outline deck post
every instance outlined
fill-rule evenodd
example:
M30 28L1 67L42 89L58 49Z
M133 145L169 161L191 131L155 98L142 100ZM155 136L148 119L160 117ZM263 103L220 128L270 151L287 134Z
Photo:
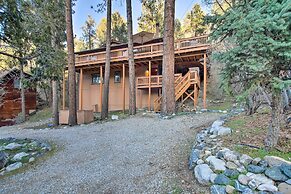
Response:
M122 84L123 98L123 112L125 115L125 64L123 64L122 67L122 73L123 71L122 76Z
M100 109L100 113L102 110L102 94L103 80L103 69L101 65L100 67L100 79L99 92L100 94L99 99Z
M149 88L148 103L148 111L151 111L151 61L149 61Z
M82 104L83 100L83 70L81 67L80 71L79 84L79 110L83 110L83 102Z
M204 55L204 62L203 60L204 64L204 83L203 87L204 85L203 94L203 104L205 110L207 106L206 105L206 98L207 84L207 72L206 53Z
M66 71L64 69L63 76L62 91L62 109L65 110L65 105L66 91L66 82L65 75Z

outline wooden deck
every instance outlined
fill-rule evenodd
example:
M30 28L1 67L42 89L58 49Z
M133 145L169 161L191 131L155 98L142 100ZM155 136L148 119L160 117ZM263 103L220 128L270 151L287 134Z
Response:
M195 52L205 51L209 48L209 44L207 43L208 35L196 37L180 39L175 42L175 55L181 55L197 51ZM134 57L137 61L143 59L157 57L161 57L163 53L163 42L148 44L140 46L134 46ZM78 67L95 64L104 64L105 60L106 52L102 51L103 52L98 52L87 54L75 54L76 60L76 67ZM111 63L127 63L128 59L128 48L124 48L111 51Z

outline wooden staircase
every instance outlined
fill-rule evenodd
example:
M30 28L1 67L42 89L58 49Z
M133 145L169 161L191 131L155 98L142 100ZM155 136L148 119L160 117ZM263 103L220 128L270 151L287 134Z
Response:
M178 101L180 98L182 103L186 101L189 97L190 98L193 100L194 104L194 108L196 107L198 100L198 93L200 86L200 80L198 70L195 68L190 68L188 72L183 77L182 75L177 77L175 77L175 101ZM162 95L161 95L154 100L154 110L155 112L159 112L161 109L161 107ZM189 90L192 85L194 87L192 91L190 92L188 92L188 88Z

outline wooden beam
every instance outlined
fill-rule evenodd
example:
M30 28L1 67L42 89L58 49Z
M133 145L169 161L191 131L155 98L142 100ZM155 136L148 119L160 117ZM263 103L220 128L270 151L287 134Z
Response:
M207 85L207 67L206 58L206 54L204 54L204 64L203 62L204 66L204 79L203 94L203 104L205 110L207 106L206 103L206 99Z
M66 91L66 81L65 77L66 71L63 72L63 76L62 91L62 109L65 110L65 105Z
M102 89L103 85L103 69L101 65L100 68L100 72L99 70L100 74L100 79L99 92L100 94L99 99L100 109L100 113L102 110L102 91L103 87Z
M80 69L79 85L79 110L83 110L83 69Z
M123 98L123 113L125 113L125 64L123 64L122 69L122 84Z
M149 64L149 90L148 93L149 91L148 98L148 111L151 111L151 62L150 60L148 66Z

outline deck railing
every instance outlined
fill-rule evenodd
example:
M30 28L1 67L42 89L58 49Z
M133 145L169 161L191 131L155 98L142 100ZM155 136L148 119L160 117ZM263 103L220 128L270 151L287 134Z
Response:
M153 75L155 76L151 76L151 82L149 82L150 77L147 76L139 77L136 78L137 88L140 89L145 88L149 88L150 85L152 89L153 88L162 87L162 79L163 81L162 75ZM175 74L175 83L177 83L182 78L182 74Z
M195 37L180 39L175 42L175 52L181 50L185 50L190 48L197 47L202 45L207 44L208 35L204 35L204 36ZM163 42L158 42L160 43L148 44L150 45L135 46L134 49L135 58L141 58L145 56L148 56L157 54L161 54L163 51ZM101 51L103 52L99 52L88 54L79 54L81 55L76 54L76 66L89 63L98 63L105 62L106 51ZM119 49L111 51L111 60L126 60L128 57L128 48L122 48L124 49Z

